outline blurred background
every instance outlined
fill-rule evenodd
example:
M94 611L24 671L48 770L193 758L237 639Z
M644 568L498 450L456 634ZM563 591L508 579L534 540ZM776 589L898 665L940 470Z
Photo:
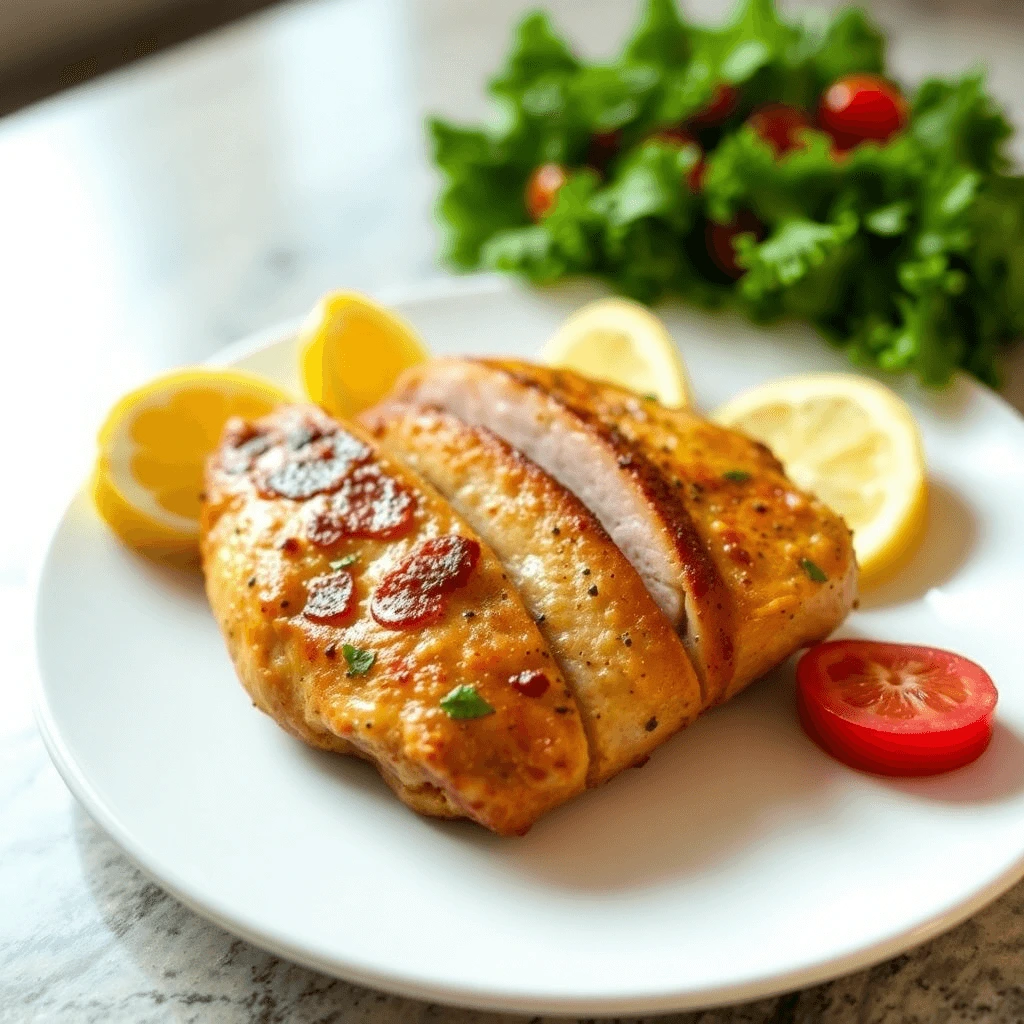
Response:
M280 0L6 0L0 7L0 111L5 112L164 48L171 46L269 6L280 4ZM460 24L471 32L481 21L502 22L526 6L516 0L492 0L478 4L452 2L448 0L418 0L401 6L431 8L427 19ZM878 14L891 5L899 16L906 8L926 16L997 17L1014 13L1018 0L910 0L897 3L866 3ZM590 12L588 20L596 23L611 18L610 29L624 20L617 12L628 12L634 5L628 0L561 1L544 5L553 10L565 9ZM717 0L704 0L687 5L695 12L720 10L728 6ZM782 5L793 9L807 5L799 0ZM835 7L827 0L814 6Z

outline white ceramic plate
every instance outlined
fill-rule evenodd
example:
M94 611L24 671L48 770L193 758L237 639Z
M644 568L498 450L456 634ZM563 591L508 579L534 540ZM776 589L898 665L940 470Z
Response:
M38 597L39 720L56 765L85 807L150 875L196 910L262 947L356 982L436 1001L531 1013L620 1014L677 1010L753 998L823 980L898 953L962 920L1024 874L1024 703L1019 637L1024 569L1019 510L1024 506L1024 421L995 395L963 378L939 396L906 390L922 427L933 477L927 543L897 581L869 593L842 633L947 646L983 663L1001 688L997 728L991 747L976 764L944 777L896 782L856 773L831 760L803 736L794 713L791 668L780 670L669 742L648 764L548 815L523 839L498 839L472 825L419 819L395 799L366 764L306 749L251 707L235 677L198 580L160 569L118 546L80 495L58 528L42 573ZM532 354L588 291L525 292L485 280L395 303L436 352ZM670 309L665 314L689 364L698 401L709 408L748 385L789 372L848 367L803 331L770 335L730 320ZM294 385L295 344L291 333L232 350L224 358Z

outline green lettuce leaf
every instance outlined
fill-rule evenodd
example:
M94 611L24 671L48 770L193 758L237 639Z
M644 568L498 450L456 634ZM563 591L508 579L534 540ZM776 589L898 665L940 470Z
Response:
M690 30L681 17L674 0L647 0L633 35L624 46L623 63L653 65L663 70L674 69L684 64L690 56L692 44Z
M494 140L483 131L461 128L434 118L429 124L435 162L447 179L438 202L439 218L445 229L444 258L458 268L471 269L478 265L484 243L497 232L526 221L526 213L522 199L526 176L522 169L509 163Z
M486 243L481 254L481 264L488 269L520 273L536 283L548 283L566 275L598 269L599 250L596 238L602 224L592 202L599 185L598 175L591 171L583 171L572 175L560 191L554 209L540 223L497 232Z
M542 13L530 14L517 26L509 56L490 84L496 116L487 126L472 128L430 119L432 155L443 180L437 211L444 233L444 258L457 269L491 268L545 283L580 274L597 276L619 291L650 303L669 295L706 305L731 304L761 323L788 316L804 319L859 365L914 373L928 385L942 386L958 366L993 384L1001 351L1024 332L1024 178L1010 176L1006 144L1012 130L978 73L923 82L911 99L909 127L884 144L869 142L838 155L828 135L808 129L800 147L780 157L744 122L760 105L781 102L801 107L811 120L825 90L844 74L869 73L888 77L884 36L858 7L798 20L783 17L772 0L742 0L725 24L711 28L687 22L674 0L646 0L635 29L615 59L598 63L582 59ZM734 240L742 276L735 282L713 263L707 239L712 226L754 214L764 229ZM557 161L568 176L549 215L531 224L524 202L526 184L537 165ZM698 117L725 86L734 91L735 103L716 125ZM703 167L698 193L690 187L697 160Z
M879 29L869 21L863 10L853 7L838 11L829 21L824 15L805 22L803 35L798 52L798 60L806 61L810 65L816 91L820 92L837 79L855 72L881 74L885 69L885 39Z

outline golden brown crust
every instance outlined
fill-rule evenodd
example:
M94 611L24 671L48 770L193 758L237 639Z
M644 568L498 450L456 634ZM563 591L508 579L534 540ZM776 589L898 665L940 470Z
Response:
M364 413L362 419L379 442L433 484L497 554L551 648L577 698L591 745L590 785L602 782L626 767L643 761L658 744L698 715L702 702L699 683L679 638L654 603L637 574L594 517L579 500L528 459L484 428L468 426L449 414L395 402Z
M600 385L581 377L514 360L449 360L435 360L406 372L396 386L396 398L443 405L461 417L463 410L449 406L446 400L463 387L471 388L483 381L489 390L496 383L509 394L509 403L525 407L531 397L545 426L558 421L568 433L585 437L584 446L590 449L584 460L593 466L592 476L605 482L612 473L629 492L635 518L645 523L644 545L660 551L670 573L665 588L677 592L675 615L669 611L663 594L652 594L677 627L699 677L706 702L714 702L724 693L735 673L733 639L735 630L733 603L728 590L678 495L642 447L632 442L615 421L601 416L594 395ZM544 466L553 475L573 487L555 468ZM496 432L517 443L497 426ZM608 530L619 541L613 526Z
M723 701L799 648L826 637L844 619L855 597L856 569L850 529L823 503L794 486L769 448L735 431L720 427L687 410L672 410L608 384L588 381L574 373L531 368L527 370L568 405L587 408L594 419L615 431L631 449L639 452L670 489L731 596L734 655L733 675L717 699ZM824 583L813 580L802 564L806 558L828 576Z
M564 408L614 452L620 469L631 477L675 551L687 594L687 614L699 620L699 634L691 638L697 655L696 660L710 698L716 701L735 673L734 652L735 614L732 597L673 482L666 477L646 446L639 444L619 409L607 416L602 397L604 385L577 374L516 360L478 360L482 364L504 372L524 386L538 388ZM643 401L631 394L632 402L639 408ZM682 622L681 633L686 637L687 623Z
M361 428L346 425L343 430L370 450L369 462L414 496L415 510L407 532L394 539L343 537L324 547L309 541L310 515L324 495L295 500L268 493L261 464L304 429L329 433L339 426L315 409L282 409L251 426L230 425L222 445L208 463L202 526L202 554L209 598L242 682L256 704L294 735L311 745L371 759L405 803L428 814L469 817L501 834L521 833L540 815L584 788L588 762L586 740L576 704L546 646L493 553L485 545L466 583L448 595L441 621L415 629L384 629L369 613L371 596L384 578L423 540L453 534L476 541L474 533L430 487L403 466L381 455ZM304 611L311 579L335 572L350 572L354 580L354 608L340 625L314 621ZM495 713L471 720L452 720L439 705L441 699L459 684L473 685ZM523 670L543 671L552 679L548 693L537 699L521 696L508 681ZM348 675L344 644L376 653L376 662L364 676ZM244 443L261 448L265 435L273 445L238 471ZM332 571L329 563L355 554L353 565Z
M794 487L773 455L762 445L683 410L670 410L622 389L574 374L513 360L448 360L417 366L400 380L396 394L408 400L437 404L476 423L492 426L510 441L517 430L528 443L545 451L541 463L602 515L583 487L600 502L612 474L618 472L615 513L622 513L624 479L629 485L633 521L644 522L650 547L663 562L645 570L629 552L660 606L668 611L673 601L664 599L664 581L685 593L684 642L702 679L707 704L724 700L802 646L824 637L842 621L856 598L856 568L849 529L822 503ZM554 432L573 441L575 461L556 471L546 460L560 457L544 440ZM816 565L828 576L824 583L814 580L805 563ZM519 428L524 421L533 424L532 437Z

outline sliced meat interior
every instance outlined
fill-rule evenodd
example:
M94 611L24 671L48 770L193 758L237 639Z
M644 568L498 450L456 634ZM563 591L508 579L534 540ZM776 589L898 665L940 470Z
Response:
M679 637L651 598L638 575L591 512L577 498L529 459L485 428L469 426L449 413L393 402L363 414L362 420L377 442L431 483L497 555L547 642L576 697L591 746L589 784L601 783L622 769L645 760L653 749L699 713L702 701L699 683Z
M680 634L700 679L706 703L725 690L733 674L731 599L686 510L660 472L614 429L583 410L562 403L532 376L533 367L480 360L444 359L433 362L406 374L398 383L395 398L443 408L471 425L487 427L530 458L580 499L590 509L644 581L649 593Z
M797 649L828 634L845 617L855 598L856 570L849 529L827 506L794 488L768 449L736 432L717 427L688 412L667 409L621 389L574 374L516 361L445 359L414 368L399 381L395 398L443 408L471 425L487 427L530 458L582 500L639 573L653 598L678 629L704 686L706 704L724 700Z

